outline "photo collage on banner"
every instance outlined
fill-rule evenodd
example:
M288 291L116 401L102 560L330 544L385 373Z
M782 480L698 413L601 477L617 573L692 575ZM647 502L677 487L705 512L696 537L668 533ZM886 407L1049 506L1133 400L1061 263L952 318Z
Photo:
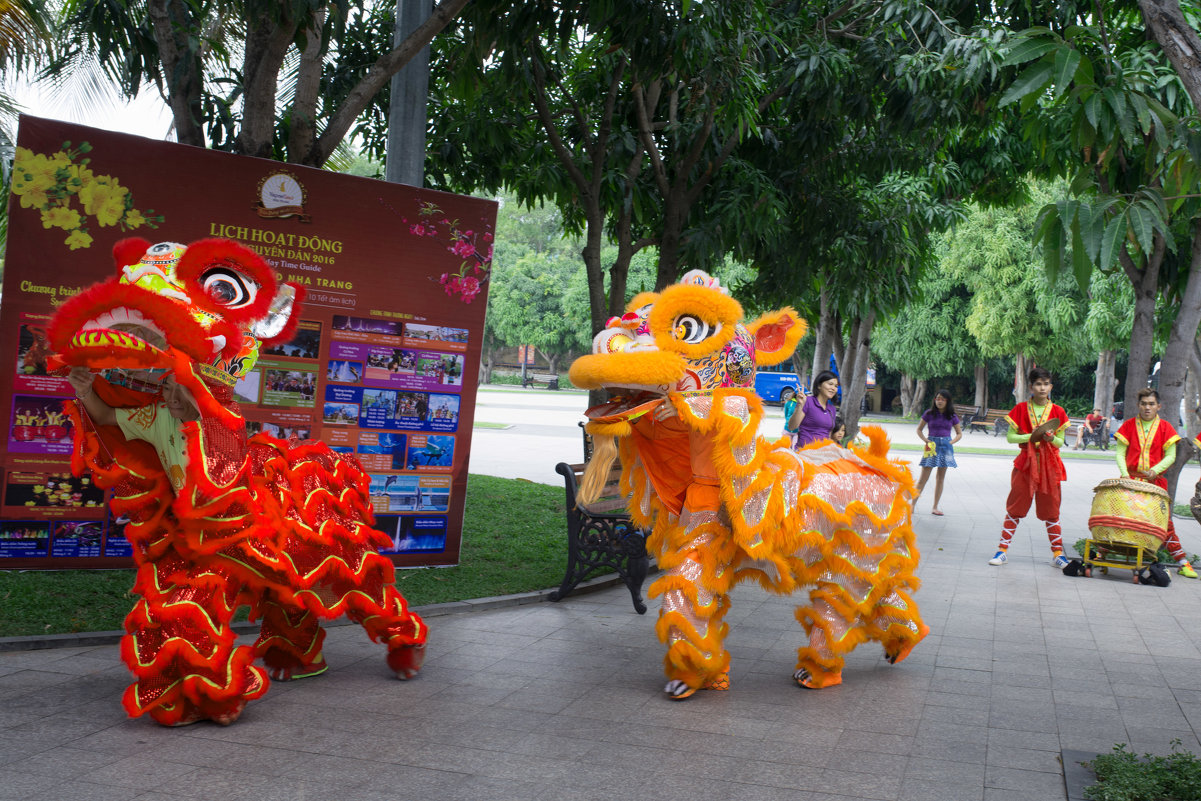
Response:
M0 515L0 569L128 566L131 547L122 532L129 521L111 515L91 477L71 475L72 425L64 407L74 393L55 365L45 329L55 309L70 297L113 274L112 246L125 237L186 243L213 236L235 240L261 254L281 279L305 288L300 324L290 342L263 347L256 365L233 387L250 435L262 433L286 440L319 440L356 459L370 476L370 496L377 527L393 540L387 552L399 566L456 564L458 559L496 203L279 163L187 147L25 116L19 128L17 162L24 180L14 180L0 322L0 388L10 424L0 457L4 471ZM101 188L86 205L70 176L80 174Z

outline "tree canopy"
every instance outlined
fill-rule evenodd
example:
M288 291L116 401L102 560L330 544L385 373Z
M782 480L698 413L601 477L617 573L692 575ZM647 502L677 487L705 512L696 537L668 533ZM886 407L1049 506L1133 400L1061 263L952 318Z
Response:
M156 88L170 107L178 142L320 167L331 157L393 75L459 13L468 0L442 0L421 26L399 44L393 45L395 4L354 0L65 0L57 56L49 71L53 74L79 69L93 58L127 97L136 97L148 84Z

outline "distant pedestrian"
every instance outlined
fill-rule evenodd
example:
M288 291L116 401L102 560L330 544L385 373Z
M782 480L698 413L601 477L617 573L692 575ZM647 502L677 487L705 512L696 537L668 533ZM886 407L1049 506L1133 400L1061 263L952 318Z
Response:
M1081 449L1084 445L1087 435L1095 435L1100 427L1102 430L1105 424L1105 419L1099 409L1094 409L1091 413L1084 418L1083 424L1079 427L1077 439L1075 444L1073 450Z
M795 449L796 445L796 427L792 424L791 419L793 414L805 399L805 389L798 383L793 389L792 393L783 404L784 430L784 434L789 437L791 446Z
M829 439L838 412L833 400L838 391L839 380L831 371L822 371L815 378L812 385L813 393L793 412L788 421L788 427L797 432L795 447L798 449L815 442Z
M938 516L945 514L939 508L947 469L957 467L952 446L962 438L961 422L954 410L954 406L950 392L940 388L935 394L930 408L920 418L917 428L917 435L927 446L919 465L922 469L914 498L914 505L920 497L932 471L937 468L932 514Z

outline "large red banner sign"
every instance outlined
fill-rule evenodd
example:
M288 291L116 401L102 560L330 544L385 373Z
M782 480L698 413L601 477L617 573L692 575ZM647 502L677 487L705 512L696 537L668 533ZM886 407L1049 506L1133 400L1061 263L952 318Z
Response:
M315 438L357 458L371 475L371 495L379 529L393 537L392 559L401 566L456 564L458 560L496 205L487 201L157 141L26 116L20 122L0 315L0 414L9 415L6 436L0 438L0 568L112 567L131 564L122 521L109 515L103 495L87 478L70 475L71 429L61 404L73 395L66 381L47 372L44 327L56 308L80 290L113 274L112 245L125 237L185 243L212 236L231 238L257 250L284 279L308 288L301 326L292 342L264 350L255 369L234 388L250 429L282 437Z

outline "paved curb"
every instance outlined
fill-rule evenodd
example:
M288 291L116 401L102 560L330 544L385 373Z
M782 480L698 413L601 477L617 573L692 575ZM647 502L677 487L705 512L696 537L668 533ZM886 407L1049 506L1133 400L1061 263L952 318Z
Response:
M124 631L104 631L7 637L0 638L0 652L25 651L58 648L76 648L117 644L124 635ZM429 618L517 606L548 601L555 589L547 589L524 593L411 607L416 612L424 618ZM572 594L586 594L625 584L616 574L599 577L582 583L572 590ZM257 633L261 624L244 621L232 624L231 628L239 635ZM356 624L344 617L322 622L327 627Z
M1088 801L1083 791L1098 782L1095 772L1081 763L1090 762L1102 754L1076 750L1061 750L1061 760L1064 772L1064 778L1068 801Z

